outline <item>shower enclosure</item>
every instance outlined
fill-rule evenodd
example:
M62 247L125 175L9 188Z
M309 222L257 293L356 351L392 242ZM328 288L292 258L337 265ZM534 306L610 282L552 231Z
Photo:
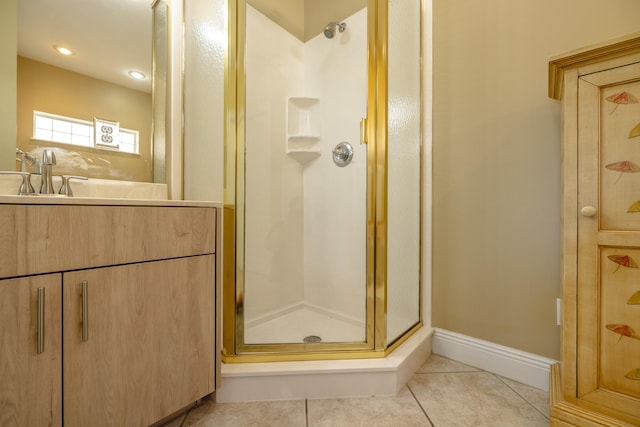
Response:
M279 1L240 0L229 5L230 38L226 80L227 89L223 271L223 357L226 362L362 357L382 357L420 326L421 109L421 26L422 6L420 0L300 0L278 10Z

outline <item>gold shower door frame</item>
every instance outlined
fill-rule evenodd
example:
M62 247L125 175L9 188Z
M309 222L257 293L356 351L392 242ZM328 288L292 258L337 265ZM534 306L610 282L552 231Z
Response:
M222 302L223 308L222 361L228 363L305 360L322 360L385 357L423 325L421 316L413 327L390 345L386 345L387 319L386 294L387 280L387 76L388 0L367 0L367 54L368 58L367 107L367 119L364 123L363 131L367 146L366 257L366 340L362 342L326 343L244 344L244 312L245 172L245 68L246 0L228 1L228 49L225 61L225 153L222 259ZM425 7L421 1L421 11Z

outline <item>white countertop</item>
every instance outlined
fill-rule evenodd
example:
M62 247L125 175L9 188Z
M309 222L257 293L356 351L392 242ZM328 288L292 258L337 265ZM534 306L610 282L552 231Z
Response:
M13 174L0 174L0 204L63 205L131 206L197 207L222 207L222 203L213 201L199 201L167 200L167 185L158 183L136 182L90 178L86 180L76 180L72 182L73 197L60 196L56 194L19 196L17 194L23 177ZM54 189L57 193L61 186L61 176L54 176L52 180ZM40 175L32 175L31 183L36 191L40 186Z
M222 208L222 202L208 201L169 200L155 199L105 198L91 197L69 197L47 196L16 196L0 195L0 204L11 204L48 205L87 205L110 206L153 206L176 207L211 207Z

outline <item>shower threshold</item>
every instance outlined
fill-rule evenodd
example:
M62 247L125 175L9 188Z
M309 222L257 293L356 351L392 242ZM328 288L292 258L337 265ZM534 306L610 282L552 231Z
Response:
M369 359L327 360L222 364L222 376L220 388L216 390L216 402L237 402L294 399L352 397L377 395L381 396L395 395L423 364L431 353L432 328L422 327L385 358Z

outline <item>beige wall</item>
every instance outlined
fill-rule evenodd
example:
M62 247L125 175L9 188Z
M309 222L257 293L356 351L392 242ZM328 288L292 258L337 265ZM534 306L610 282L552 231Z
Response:
M561 296L560 206L561 200L560 104L547 98L547 64L549 56L639 30L640 2L633 0L551 0L529 1L497 0L433 0L433 309L433 326L442 328L552 358L560 358L560 328L555 325L555 298Z
M334 21L341 22L367 6L367 0L306 0L304 6L305 41L310 39L323 32L326 25L330 22Z
M24 151L39 154L44 147L55 146L58 163L54 170L55 174L72 174L90 177L148 182L152 182L151 139L151 94L129 89L22 57L18 57L17 146ZM139 131L140 155L134 155L87 148L73 148L63 145L31 140L33 123L33 110L91 121L96 117L120 122L120 127Z
M15 164L16 116L15 106L16 102L16 89L15 85L16 75L17 18L17 0L1 0L0 5L0 170L13 170Z
M367 0L246 0L249 4L299 39L305 42L323 32L326 25L330 22L341 21L367 6Z

